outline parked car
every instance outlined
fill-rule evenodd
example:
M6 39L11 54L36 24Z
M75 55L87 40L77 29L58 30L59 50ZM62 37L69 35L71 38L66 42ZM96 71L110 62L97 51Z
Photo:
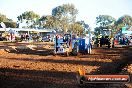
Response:
M51 39L47 36L43 36L45 37L42 37L42 41L45 42L49 42L50 40Z

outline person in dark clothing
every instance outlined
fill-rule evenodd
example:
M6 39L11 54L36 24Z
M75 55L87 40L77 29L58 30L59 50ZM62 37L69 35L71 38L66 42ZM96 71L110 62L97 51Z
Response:
M103 47L101 46L105 44L105 38L102 36L100 40L100 47Z
M26 40L30 41L29 40L29 35L27 33L26 38Z
M124 46L125 44L125 38L123 36L122 42Z
M24 39L24 35L21 35L21 41L25 40Z

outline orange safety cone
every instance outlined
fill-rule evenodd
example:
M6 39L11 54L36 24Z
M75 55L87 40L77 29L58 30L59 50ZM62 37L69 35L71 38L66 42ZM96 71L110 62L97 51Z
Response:
M79 68L79 74L81 75L85 75L86 73L84 68L80 69L82 68Z

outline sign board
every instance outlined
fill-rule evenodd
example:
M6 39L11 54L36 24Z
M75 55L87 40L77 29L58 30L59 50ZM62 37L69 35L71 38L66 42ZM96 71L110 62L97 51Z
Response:
M126 31L126 27L122 27L122 31Z
M127 31L122 31L123 34L132 34L132 31L126 30Z

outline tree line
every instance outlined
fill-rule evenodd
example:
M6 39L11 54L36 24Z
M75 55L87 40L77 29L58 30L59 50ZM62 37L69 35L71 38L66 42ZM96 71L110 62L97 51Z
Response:
M110 30L112 35L111 36L111 37L115 34L120 30L123 28L121 27L126 27L126 29L129 29L132 25L132 17L128 15L124 15L118 18L117 20L111 16L107 15L98 15L100 16L96 17L96 23L97 27L95 29L94 34L97 36L99 36L105 28L105 30Z
M77 22L76 17L79 11L77 10L73 4L65 4L58 6L52 9L52 11L51 15L45 15L41 16L36 13L32 11L26 11L19 15L17 18L18 19L17 22L13 22L13 20L7 18L5 15L1 14L0 15L0 22L4 22L5 23L7 27L20 27L18 26L22 23L25 23L26 25L22 27L25 28L40 28L44 29L45 28L50 29L54 29L59 32L66 32L80 34L78 35L84 34L89 31L90 31L90 28L88 24L87 24L83 21L78 21ZM125 15L120 17L116 20L114 17L107 15L100 15L96 17L96 26L94 34L97 36L100 35L102 30L105 29L111 29L113 33L115 32L124 26L128 26L128 27L132 26L132 17L128 15Z

